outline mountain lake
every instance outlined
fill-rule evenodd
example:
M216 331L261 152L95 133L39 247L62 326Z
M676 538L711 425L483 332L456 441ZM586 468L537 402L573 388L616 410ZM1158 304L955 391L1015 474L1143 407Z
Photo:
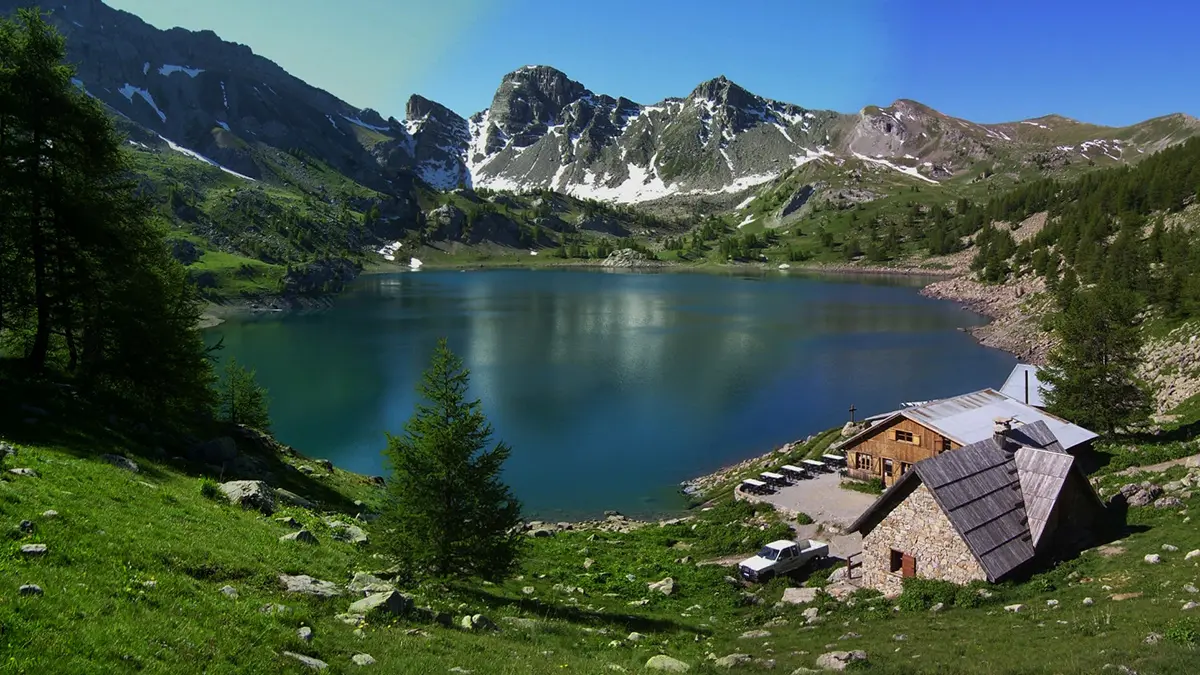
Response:
M544 270L431 270L362 276L327 310L237 316L204 333L209 344L222 340L221 362L231 356L254 370L269 393L274 435L302 453L366 475L385 475L385 431L400 435L417 402L416 387L438 338L444 337L470 370L471 396L479 399L498 439L513 448L504 474L530 516L553 521L591 517L611 508L634 517L669 513L685 505L678 483L848 421L851 404L863 416L893 410L903 401L928 400L1001 385L1015 362L1011 355L978 345L963 329L987 320L952 303L919 296L924 280L913 277L662 273Z

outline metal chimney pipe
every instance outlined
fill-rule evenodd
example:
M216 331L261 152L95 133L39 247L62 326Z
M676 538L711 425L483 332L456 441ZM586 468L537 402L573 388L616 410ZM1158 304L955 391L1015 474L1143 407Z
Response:
M1025 368L1024 372L1025 386L1025 404L1028 405L1030 400L1029 397L1029 370Z

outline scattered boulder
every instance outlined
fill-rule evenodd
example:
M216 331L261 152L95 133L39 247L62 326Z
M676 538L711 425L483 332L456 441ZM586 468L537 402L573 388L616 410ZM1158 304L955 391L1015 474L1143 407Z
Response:
M328 664L321 660L296 653L284 650L283 655L296 660L303 665L312 670L321 671L328 668Z
M1053 608L1059 606L1060 602L1056 599L1051 599L1046 602L1047 607L1049 607Z
M1091 606L1095 603L1094 602L1093 598L1089 597L1085 597L1082 602L1083 605L1087 606Z
M1017 613L1021 612L1024 608L1024 604L1014 604L1010 605L1004 606L1004 610L1007 612Z
M1127 505L1139 507L1146 506L1152 503L1155 499L1149 491L1145 490L1138 490L1127 497Z
M225 585L219 589L219 592L231 598L236 599L238 596L238 591L231 586Z
M770 637L771 633L768 631L759 629L757 630L746 631L739 636L739 639L758 639Z
M1195 558L1200 557L1200 549L1196 549L1188 552L1184 557L1185 561L1194 559Z
M321 597L334 597L342 594L340 588L334 583L315 579L307 575L289 575L283 574L278 577L286 592Z
M1143 596L1142 592L1133 592L1129 593L1125 593L1115 594L1110 596L1110 600L1117 601L1122 601L1137 598Z
M269 603L260 608L259 612L266 614L285 614L291 612L290 608L281 604Z
M356 572L352 579L347 585L347 590L356 594L365 594L384 593L396 590L395 586L371 574L362 572Z
M275 496L269 485L263 481L245 480L225 482L218 487L231 502L238 504L245 508L257 509L269 515L275 511Z
M676 584L673 578L667 577L660 581L648 584L649 591L657 591L665 596L669 596L673 594L676 588Z
M1157 644L1164 638L1160 633L1152 632L1146 636L1143 641L1144 644L1153 645Z
M316 508L314 503L288 490L280 488L276 488L273 492L277 500L290 505L310 510Z
M316 459L316 464L326 471L332 473L334 470L334 466L330 460L324 459Z
M29 544L21 546L20 551L22 555L33 557L45 555L48 551L48 548L46 544Z
M1161 556L1157 554L1149 554L1144 557L1144 561L1149 564L1157 564L1161 562Z
M18 529L20 532L28 534L33 532L34 528L34 522L27 520L23 520L18 524Z
M307 626L303 626L297 629L297 634L298 638L305 642L311 642L313 636L313 632L311 628Z
M1182 606L1181 611L1188 611L1194 609L1200 605L1199 603L1193 601L1189 601Z
M366 545L369 540L368 536L363 529L355 525L341 523L337 523L338 527L330 526L334 531L333 537L337 540L358 545Z
M941 611L944 607L944 603L939 602L930 607L929 611L932 613L936 613Z
M838 651L828 652L821 655L816 659L816 665L820 668L827 670L841 671L846 669L849 664L867 660L867 655L865 651L859 650L852 651Z
M645 665L645 669L667 672L686 672L690 670L690 665L684 662L665 655L657 655L650 658Z
M35 584L24 584L19 587L19 595L24 596L41 596L44 592L42 588Z
M352 655L351 660L355 665L362 667L375 664L376 660L371 655L363 653Z
M460 624L463 629L475 631L493 631L498 629L496 625L487 617L481 614L464 616Z
M59 516L58 512L54 510L47 510L42 513L42 517L46 519L53 519Z
M644 635L638 632L634 631L629 634L625 639L629 642L638 642L642 641L645 637Z
M312 544L318 543L317 537L304 528L295 532L280 536L278 540L282 542L289 541L294 541Z
M286 527L298 529L303 527L301 523L292 517L285 517L281 518L276 518L275 520Z
M347 613L368 616L375 613L397 615L401 615L412 609L413 602L411 597L393 590L385 592L373 594L355 602L348 608Z
M1176 552L1179 550L1177 546L1170 544L1163 544L1160 549L1166 552Z
M15 457L17 454L17 448L5 442L0 442L0 461L9 457Z
M1183 502L1179 498L1172 496L1165 496L1157 499L1153 502L1154 508L1158 509L1179 508L1183 506Z
M718 658L714 661L714 665L721 668L735 668L750 663L752 660L751 656L747 654L734 653Z
M1188 593L1193 594L1200 592L1194 584L1188 583L1183 586L1183 590Z
M820 590L819 588L801 587L799 588L786 588L781 599L781 603L795 605L814 603Z
M535 588L531 586L526 586L522 588L522 593L526 595L531 595L535 593Z
M17 476L34 477L34 478L39 477L38 473L32 469L28 468L12 468L14 469L9 469L9 473Z
M123 456L114 454L105 454L100 459L119 468L135 473L139 473L139 468L136 463Z

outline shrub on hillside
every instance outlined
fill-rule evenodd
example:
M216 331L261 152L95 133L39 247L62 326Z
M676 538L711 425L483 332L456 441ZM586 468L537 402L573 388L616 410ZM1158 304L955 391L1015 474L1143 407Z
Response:
M206 498L216 501L220 501L224 499L224 493L221 491L218 483L210 478L203 477L199 479L199 490L201 495Z
M946 607L952 606L962 587L947 581L914 577L903 579L903 590L897 604L903 611L924 611L939 603Z

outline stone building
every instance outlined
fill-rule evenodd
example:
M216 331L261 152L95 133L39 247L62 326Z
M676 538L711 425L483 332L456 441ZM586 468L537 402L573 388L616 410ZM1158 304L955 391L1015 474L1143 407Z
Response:
M992 437L916 463L849 528L862 534L862 577L864 585L891 595L899 593L905 577L932 578L963 584L978 580L996 582L1044 562L1074 554L1092 544L1103 523L1106 509L1079 467L1075 458L1054 441L1040 446L1036 439L1054 439L1044 421L1012 429L1008 420L997 420Z
M874 418L869 426L842 443L847 463L849 477L860 480L880 479L887 486L891 486L918 462L986 439L991 436L993 419L1004 418L1030 429L1038 422L1046 437L1028 439L1027 445L1042 447L1054 443L1062 450L1075 454L1088 447L1097 434L992 389L986 389L968 394L908 406L892 413Z

